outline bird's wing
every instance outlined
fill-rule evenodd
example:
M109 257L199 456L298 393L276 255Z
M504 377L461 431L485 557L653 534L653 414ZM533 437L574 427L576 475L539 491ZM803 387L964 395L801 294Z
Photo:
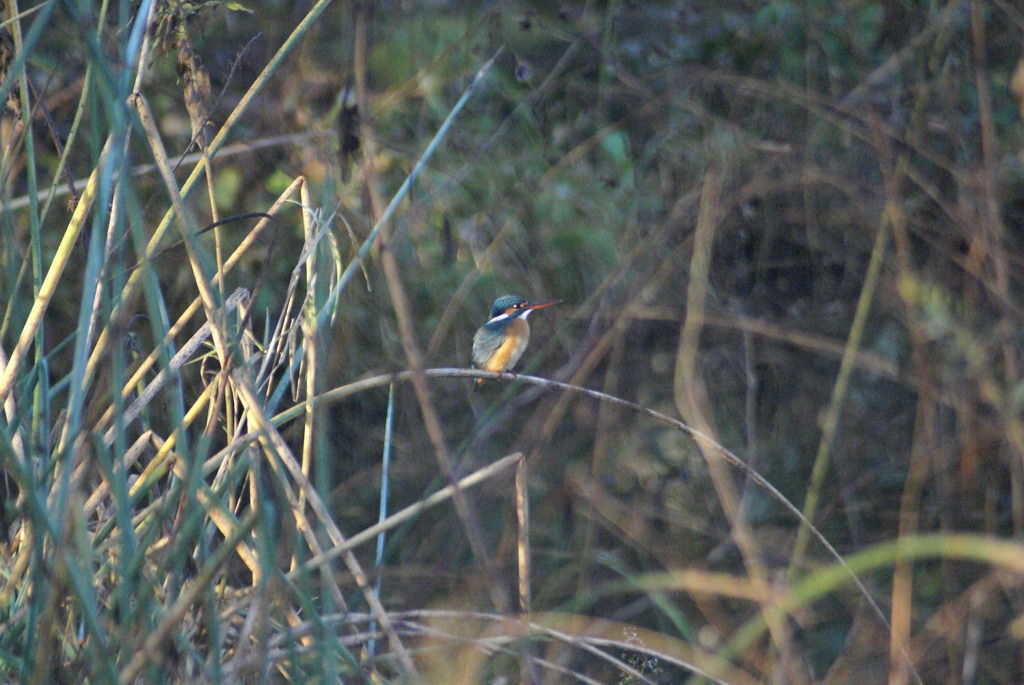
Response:
M498 349L501 345L503 340L503 336L495 334L485 326L478 330L474 336L472 352L472 359L474 366L480 367L486 363Z

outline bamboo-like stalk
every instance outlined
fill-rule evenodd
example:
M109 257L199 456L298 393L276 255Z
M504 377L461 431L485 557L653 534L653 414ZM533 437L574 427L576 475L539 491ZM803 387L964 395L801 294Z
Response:
M532 604L530 588L530 567L528 470L526 460L520 460L517 466L515 482L515 499L517 526L517 553L519 608L524 615L532 612Z
M301 352L297 355L303 362L306 397L314 397L319 393L321 367L322 369L320 328L317 318L311 314L315 307L318 288L317 265L315 255L311 255L305 262L306 304L300 308L299 316L303 335ZM301 458L301 470L307 480L311 479L317 444L317 432L320 428L318 419L321 413L313 405L308 405L303 418L303 436ZM302 184L300 192L302 210L303 230L306 244L311 244L316 227L311 219L312 205L307 184ZM303 510L306 505L306 492L302 488L298 494L298 507ZM296 566L297 560L293 555L292 568Z

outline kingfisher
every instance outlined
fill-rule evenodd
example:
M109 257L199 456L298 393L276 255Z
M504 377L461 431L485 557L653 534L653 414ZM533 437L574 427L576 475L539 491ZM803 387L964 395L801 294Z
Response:
M505 295L496 299L492 307L489 321L476 332L473 339L472 358L474 368L495 372L500 374L510 370L520 358L528 344L530 333L527 317L532 311L560 303L560 300L532 303L522 297L514 295ZM475 389L482 385L485 379L475 379Z

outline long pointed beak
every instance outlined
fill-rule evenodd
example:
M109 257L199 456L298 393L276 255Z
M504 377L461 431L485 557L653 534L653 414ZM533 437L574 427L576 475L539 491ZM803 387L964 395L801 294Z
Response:
M528 310L533 310L542 308L561 303L561 300L553 300L555 301L550 301L538 303L531 303L525 308Z

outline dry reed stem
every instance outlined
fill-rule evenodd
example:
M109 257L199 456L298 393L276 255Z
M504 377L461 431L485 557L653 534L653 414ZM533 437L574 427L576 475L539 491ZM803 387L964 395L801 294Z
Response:
M90 175L88 183L63 234L52 261L37 293L16 344L8 358L6 367L0 377L0 403L5 402L12 390L19 373L21 364L28 349L32 344L54 295L71 253L78 240L98 190L100 170L104 167L110 144L109 138L100 156L100 160Z
M178 222L182 238L192 271L194 281L200 293L206 313L215 347L222 368L228 368L230 358L231 340L227 333L221 311L221 304L210 278L206 273L200 257L200 251L195 241L198 234L198 228L184 204L183 195L173 175L162 139L147 101L141 93L135 92L131 98L131 104L135 107L147 137L150 149L166 189L170 196Z
M305 382L306 397L314 397L319 393L321 362L321 351L320 330L317 316L311 313L312 305L317 293L318 283L315 258L305 259L306 291L307 305L300 307L299 315L303 335L301 351ZM307 405L303 420L302 451L301 471L307 480L311 478L316 446L316 433L321 412L313 405ZM306 244L311 244L316 227L311 222L310 210L311 204L307 184L303 184L301 190L303 229ZM298 508L304 510L306 499L305 489L299 491ZM293 555L291 565L293 569L298 565L298 558Z
M884 213L880 218L866 274L861 289L853 319L843 352L838 373L833 388L831 398L822 420L821 433L805 496L804 515L808 521L813 521L817 511L818 502L831 459L832 450L839 424L840 417L850 386L871 306L880 283L882 267L887 255L890 226L890 218ZM787 574L792 579L802 563L809 541L809 533L803 524L798 531Z
M291 580L296 580L300 572L307 572L322 567L335 558L361 545L371 541L381 533L394 528L400 524L419 515L426 510L453 498L455 493L472 487L500 474L523 459L522 453L512 453L460 479L457 483L451 484L413 504L389 516L385 519L348 538L343 544L337 545L307 560L300 568L290 571L286 576Z
M529 623L525 617L532 611L530 562L529 523L529 477L526 459L520 459L517 465L515 480L515 506L517 526L517 557L519 610L522 615L521 624L525 634ZM520 683L529 683L535 680L532 674L534 657L528 641L521 644L519 655L520 663Z

